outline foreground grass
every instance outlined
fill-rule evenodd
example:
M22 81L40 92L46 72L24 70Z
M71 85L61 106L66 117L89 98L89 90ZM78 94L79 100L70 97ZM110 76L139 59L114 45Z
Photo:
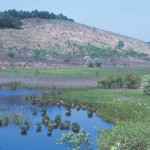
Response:
M11 74L26 75L42 76L55 77L104 77L108 74L113 73L123 74L128 71L133 71L139 73L141 75L150 74L150 67L116 67L110 67L96 68L78 67L68 67L66 68L57 68L43 69L39 68L33 69L20 69L12 68L4 70L0 70L0 72L11 73Z
M150 112L150 100L149 102L150 97L147 95L141 94L143 93L139 90L116 89L100 89L94 88L96 89L84 89L67 91L61 94L54 95L53 98L59 100L57 99L61 99L68 102L73 102L76 100L81 104L90 104L96 106L97 106L98 110L97 109L97 114L106 120L114 123L118 123L118 122L130 120L134 122L141 121L145 121L149 118Z
M100 150L120 150L118 149L125 150L149 150L150 146L150 117L149 119L150 113L150 96L148 95L144 95L140 90L116 89L100 89L96 88L94 89L85 89L65 91L64 93L57 95L53 96L53 98L58 99L63 99L64 101L71 102L78 101L78 103L83 104L90 104L96 106L97 106L98 110L97 111L97 115L100 116L107 121L110 121L115 124L115 127L111 129L105 129L104 131L100 131L99 137L97 140L98 146Z

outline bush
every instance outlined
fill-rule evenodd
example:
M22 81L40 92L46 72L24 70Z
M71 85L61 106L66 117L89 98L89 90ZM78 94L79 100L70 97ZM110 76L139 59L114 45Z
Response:
M94 64L97 68L100 67L101 67L101 63L100 59L96 58L95 60L94 58Z
M142 80L141 84L141 88L143 92L143 93L148 94L150 95L150 75L145 75Z
M124 47L124 42L122 41L118 41L117 48L119 49Z
M91 68L94 67L94 63L92 59L90 57L88 60L87 58L86 65Z
M135 123L127 122L125 122L118 125L111 129L106 129L102 131L100 131L100 137L98 143L99 148L102 150L148 150L150 147L150 122L146 123L141 122Z
M117 74L111 74L107 75L105 79L98 81L98 86L100 87L107 88L111 89L109 88L122 88L123 86L123 77L121 75Z
M72 58L72 54L70 53L68 53L64 55L64 61L69 63L70 62Z
M14 57L14 52L12 48L8 48L6 51L6 55L12 58Z
M46 59L47 51L44 49L35 49L37 50L33 50L31 56L36 59L37 58L41 58Z
M139 87L140 82L140 78L139 74L138 74L134 72L127 72L124 77L124 81L126 85L127 88L132 89L138 87Z
M119 74L109 74L103 79L98 81L97 84L98 82L98 87L107 88L120 88L125 87L131 89L139 87L140 82L140 78L139 74L138 74L134 72L126 72L124 76Z
M67 149L78 150L91 150L93 149L92 145L93 145L89 140L89 136L91 136L87 133L83 130L83 129L78 132L80 133L75 133L71 132L63 134L61 136L56 142L56 144L60 144L65 143L67 145Z

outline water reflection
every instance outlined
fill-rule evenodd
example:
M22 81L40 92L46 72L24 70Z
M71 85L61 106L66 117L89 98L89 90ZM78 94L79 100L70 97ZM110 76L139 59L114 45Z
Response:
M0 93L0 116L3 116L7 114L11 114L14 113L22 115L23 117L28 116L29 120L30 120L31 124L26 136L21 135L20 132L21 126L16 126L11 124L10 123L8 127L4 127L0 128L0 150L35 150L33 149L40 150L42 149L47 150L52 149L59 150L63 150L66 148L65 145L56 145L55 143L56 139L61 136L62 133L69 132L67 131L62 131L58 129L53 130L52 135L53 136L48 137L47 134L47 128L43 125L42 124L41 132L36 133L36 124L37 122L41 122L42 118L41 113L41 107L31 105L31 104L26 102L25 100L25 96L31 94L41 94L41 91L35 90L18 90L14 91L6 90L1 90ZM82 110L78 111L76 109L72 109L71 111L71 115L70 116L66 116L66 109L62 106L59 107L55 106L49 106L46 108L47 114L52 121L56 116L57 115L61 115L62 123L66 120L70 120L70 123L77 122L80 126L80 127L85 129L86 132L90 133L90 141L95 142L97 135L97 129L100 128L108 128L112 127L112 124L107 122L96 116L95 112L92 118L88 118L87 112ZM36 108L38 111L37 115L35 116L32 115L32 108ZM93 149L97 149L95 146Z

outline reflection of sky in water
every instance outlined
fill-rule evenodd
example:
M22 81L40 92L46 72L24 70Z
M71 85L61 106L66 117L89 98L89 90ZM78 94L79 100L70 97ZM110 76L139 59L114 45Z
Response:
M4 97L15 96L27 95L34 94L39 94L42 92L39 90L27 90L21 89L13 90L9 90L5 89L7 90L0 90L0 98Z
M63 145L56 145L55 143L56 139L61 136L61 134L69 131L60 131L59 129L55 129L52 133L52 136L50 137L47 136L47 128L44 126L42 126L42 132L38 133L35 132L35 126L36 122L41 122L42 118L40 113L41 107L33 106L30 104L26 103L24 94L25 95L30 94L36 94L36 91L29 91L25 90L25 92L21 91L20 96L16 96L17 92L17 91L9 91L0 92L0 109L1 115L8 114L12 115L13 113L19 114L23 117L29 116L29 120L31 121L31 126L27 134L27 136L22 136L20 133L20 127L12 125L9 125L9 127L6 127L0 128L0 150L43 150L50 150L48 149L57 150L65 150L65 146ZM61 115L62 119L62 121L68 120L72 123L74 122L78 122L81 128L84 128L86 132L90 133L90 141L95 142L97 134L97 129L108 128L112 127L112 124L104 121L100 118L96 117L96 113L95 115L94 113L92 118L88 118L87 113L87 112L82 110L78 111L76 109L72 109L71 116L69 117L68 118L65 114L65 107L49 106L47 108L47 115L48 115L50 119L54 119L56 115ZM35 107L38 109L38 115L36 116L32 116L32 108ZM9 93L9 97L6 96L6 93ZM40 91L37 91L37 94L40 94ZM11 96L11 92L12 94L14 96ZM92 149L96 149L98 148L94 148Z

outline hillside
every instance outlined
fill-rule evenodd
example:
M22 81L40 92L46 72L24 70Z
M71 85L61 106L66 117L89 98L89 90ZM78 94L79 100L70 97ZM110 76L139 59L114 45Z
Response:
M117 49L117 51L125 51L132 50L135 52L149 54L150 56L150 46L148 43L135 39L124 36L106 31L84 25L78 23L67 21L62 20L44 19L39 19L35 18L33 19L26 19L20 20L23 24L21 29L0 29L0 47L1 54L0 58L1 62L0 61L1 66L8 66L12 63L20 63L21 66L34 66L34 64L38 66L42 64L43 66L55 64L60 65L63 63L67 64L68 60L68 53L73 55L72 60L72 64L78 65L83 64L83 57L89 54L85 49L92 51L92 47L111 50L116 49L116 44L117 46L118 41L123 41L125 46L120 49ZM33 52L37 49L43 49L46 53L44 58L40 58L34 59ZM13 50L14 54L13 58L8 56L7 50L9 49ZM140 62L144 63L146 61L138 58L133 60L136 62ZM127 58L125 60L129 61Z

